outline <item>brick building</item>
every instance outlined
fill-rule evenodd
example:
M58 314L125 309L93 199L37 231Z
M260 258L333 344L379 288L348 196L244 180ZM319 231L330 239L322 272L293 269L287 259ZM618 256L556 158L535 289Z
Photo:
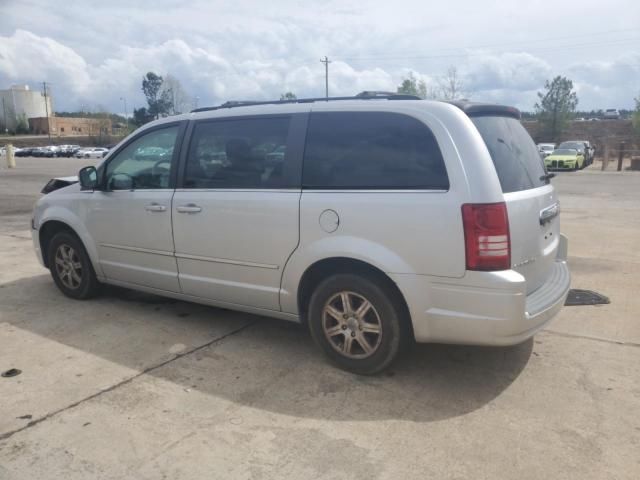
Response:
M37 117L33 118L29 118L29 128L32 134L49 134L60 137L67 136L89 136L110 135L112 131L112 127L111 120L106 118L102 119L86 118L60 117Z

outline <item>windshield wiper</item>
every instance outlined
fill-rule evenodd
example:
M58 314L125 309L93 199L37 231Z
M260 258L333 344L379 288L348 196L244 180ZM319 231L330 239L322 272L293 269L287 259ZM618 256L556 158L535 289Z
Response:
M548 181L556 176L554 173L546 173L546 174L540 177L540 181Z

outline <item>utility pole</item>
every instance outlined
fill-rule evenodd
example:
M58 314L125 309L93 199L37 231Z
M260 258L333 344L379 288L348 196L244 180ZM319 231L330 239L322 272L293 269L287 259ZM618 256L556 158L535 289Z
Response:
M3 96L2 101L3 110L4 126L4 131L3 133L7 134L8 132L8 122L6 109L5 100Z
M44 98L46 115L47 121L47 129L48 139L51 140L50 125L49 115L47 97L47 85L46 81L43 81Z
M126 125L127 135L128 133L129 125L128 118L127 107L126 98L122 97L120 97L120 101L121 99L124 103L124 109Z
M319 60L322 64L323 62L325 66L325 96L327 100L329 97L328 76L328 66L331 61L329 61L327 56L325 56L324 59Z

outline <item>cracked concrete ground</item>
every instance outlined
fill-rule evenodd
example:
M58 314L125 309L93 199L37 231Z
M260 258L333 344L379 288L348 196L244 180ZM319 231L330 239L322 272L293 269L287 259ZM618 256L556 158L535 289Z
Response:
M570 260L574 287L596 290L611 297L611 305L565 308L549 327L532 340L508 349L434 345L417 346L383 376L357 377L331 367L318 352L302 328L284 322L112 288L95 300L80 303L63 297L34 258L29 235L29 212L40 188L50 176L73 173L87 161L68 159L18 159L17 170L0 169L0 371L13 367L23 370L20 376L0 379L0 479L67 479L248 478L395 479L399 478L632 479L640 478L640 294L640 173L586 171L560 174L554 181L561 195L563 231L570 237Z

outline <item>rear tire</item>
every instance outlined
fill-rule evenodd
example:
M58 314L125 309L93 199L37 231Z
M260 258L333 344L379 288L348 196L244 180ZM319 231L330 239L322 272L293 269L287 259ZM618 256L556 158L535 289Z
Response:
M373 278L351 274L336 274L325 279L316 288L311 297L308 310L309 327L313 339L328 357L342 369L358 374L367 375L378 373L390 365L408 342L410 332L402 317L403 311L392 293L383 283Z
M82 243L76 236L65 231L55 234L49 243L47 257L51 274L57 287L68 297L81 300L92 298L99 293L100 286L89 257Z

